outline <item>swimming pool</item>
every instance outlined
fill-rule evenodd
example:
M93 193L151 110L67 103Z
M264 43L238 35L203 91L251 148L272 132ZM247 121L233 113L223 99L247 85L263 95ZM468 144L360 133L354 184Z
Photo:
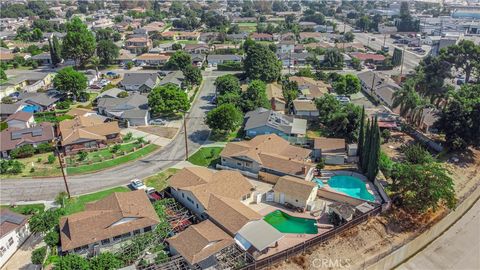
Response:
M301 218L291 216L279 210L275 210L264 217L264 220L279 231L283 233L308 234L318 234L318 227L314 224L317 222L313 219Z
M367 190L366 185L363 181L356 177L344 175L337 175L332 177L328 180L328 184L331 188L335 190L346 194L352 197L369 201L375 201L375 196L373 195Z
M27 105L22 109L23 110L21 111L28 112L34 113L40 111L40 107L36 105Z
M322 181L321 179L315 177L314 179L313 177L313 182L315 182L319 188L321 188L325 186L325 185Z

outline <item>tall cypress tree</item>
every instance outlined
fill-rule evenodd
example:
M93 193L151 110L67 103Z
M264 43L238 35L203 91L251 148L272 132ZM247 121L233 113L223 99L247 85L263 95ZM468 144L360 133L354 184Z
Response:
M370 147L369 160L367 172L367 177L372 181L374 180L378 172L378 163L380 148L380 133L377 121L377 117L372 123L372 127L370 131L372 138Z
M362 158L363 153L362 152L364 144L364 135L365 137L364 131L364 127L365 113L365 109L366 108L362 107L362 112L360 120L360 124L358 140L358 146L357 153L359 157L359 163L362 164L362 162L363 156Z
M53 38L53 42L50 38L49 41L50 53L52 64L52 65L56 66L60 63L62 59L60 54L61 50L59 42L57 37L55 35Z
M367 120L367 125L362 152L362 157L361 168L364 173L366 172L368 165L368 161L370 149L371 134L370 119Z

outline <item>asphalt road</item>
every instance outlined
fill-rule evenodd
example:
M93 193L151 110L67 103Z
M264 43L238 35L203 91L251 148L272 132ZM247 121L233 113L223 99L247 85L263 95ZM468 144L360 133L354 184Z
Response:
M413 269L426 270L453 269L462 270L472 270L480 269L480 199L473 206L466 214L442 235L430 244L424 249L406 262L396 269L407 270Z
M136 178L143 178L149 176L172 166L185 158L185 152L184 133L182 128L181 132L176 136L174 140L157 152L145 158L120 166L95 173L79 176L74 176L68 177L68 181L71 194L74 195L93 192L111 187L128 184L131 179ZM25 178L17 179L2 179L0 182L0 204L7 204L18 201L47 200L51 200L60 192L66 190L62 178L56 177L54 178L39 178L29 179ZM190 154L196 151L208 138L210 131L204 123L204 118L207 111L211 110L214 107L209 103L209 99L213 96L215 91L214 82L217 77L227 73L223 72L207 71L204 74L204 83L190 111L187 115L188 148Z

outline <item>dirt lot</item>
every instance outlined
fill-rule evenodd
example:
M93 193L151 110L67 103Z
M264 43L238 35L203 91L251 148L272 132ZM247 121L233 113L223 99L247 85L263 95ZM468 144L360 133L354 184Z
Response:
M173 127L153 126L146 126L142 127L137 127L138 130L148 133L156 135L160 137L171 139L174 137L177 132L178 128Z
M397 216L385 215L374 217L367 222L356 227L309 251L304 255L300 255L280 264L275 265L270 269L354 269L361 268L365 262L377 260L380 254L387 254L395 248L404 244L427 228L431 226L449 212L443 208L435 212L424 215L423 225L418 225L417 221L413 222L401 211L392 211ZM460 154L441 155L438 159L444 162L451 172L455 182L455 187L459 201L480 185L480 150L471 149ZM412 138L407 135L397 134L392 134L394 138L389 143L382 145L382 150L396 160L403 158L398 149L402 144L412 142ZM402 219L402 223L395 222Z

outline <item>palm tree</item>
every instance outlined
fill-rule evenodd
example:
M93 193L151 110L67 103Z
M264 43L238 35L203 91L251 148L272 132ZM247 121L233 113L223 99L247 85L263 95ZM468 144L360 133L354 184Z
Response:
M392 103L393 108L399 107L401 116L406 117L419 105L420 105L421 99L420 95L416 92L415 87L415 81L411 80L407 80L401 89L400 89L393 94L393 105Z
M95 68L96 72L96 76L98 76L98 68L100 65L100 61L99 57L95 56L93 56L89 61L91 65Z

